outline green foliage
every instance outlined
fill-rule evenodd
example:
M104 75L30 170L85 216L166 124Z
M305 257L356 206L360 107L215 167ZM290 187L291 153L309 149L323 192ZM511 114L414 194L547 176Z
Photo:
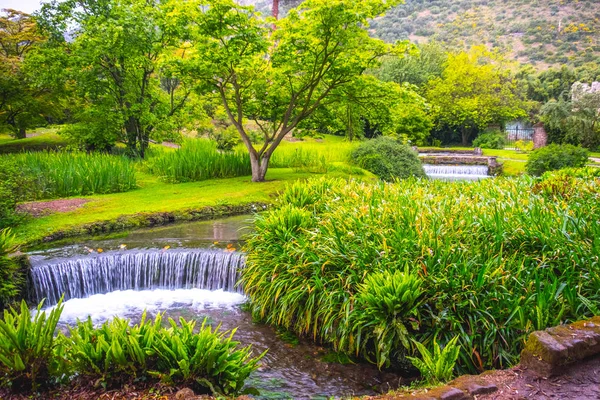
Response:
M248 376L258 368L260 360L267 352L253 358L250 346L239 349L239 342L232 340L235 330L228 332L219 332L219 327L214 330L204 320L197 333L194 332L196 325L195 321L186 322L182 317L178 324L169 318L170 328L162 330L158 336L155 348L158 357L157 370L156 374L166 381L177 386L191 386L195 388L209 389L212 394L233 396L240 393Z
M31 183L24 198L32 199L39 199L122 192L134 189L137 187L134 163L124 157L98 153L60 152L36 152L1 156L0 160L7 160L17 166L21 172Z
M153 323L147 320L145 312L139 324L130 327L130 321L118 317L104 323L99 328L95 328L90 318L69 329L69 336L65 338L66 352L72 370L92 380L96 386L116 386L146 376L149 368L153 367L152 363L156 336L161 328L160 314Z
M524 153L526 153L531 152L534 148L534 141L529 141L519 140L515 142L515 147L520 151Z
M572 177L557 194L534 188L541 181L525 176L520 178L485 180L471 183L408 179L393 184L321 179L289 185L279 199L280 206L256 217L255 231L246 242L247 266L242 272L242 284L251 301L250 308L256 318L332 346L334 350L394 367L401 366L405 356L415 357L418 349L403 343L404 338L426 344L435 340L441 345L449 343L456 336L461 349L457 363L458 372L472 372L514 365L530 331L592 316L593 312L582 299L591 304L600 301L600 283L597 259L600 253L600 210L597 206L600 179ZM403 303L399 288L414 288L405 291L407 303Z
M148 160L147 167L150 172L170 182L181 182L200 181L215 178L222 178L251 175L249 154L239 150L228 152L222 152L218 150L216 142L204 139L185 140L180 148L172 152L165 152Z
M58 85L67 86L79 103L74 112L76 120L86 125L76 125L69 130L70 135L87 148L106 149L118 140L126 144L130 155L144 157L151 136L161 130L172 128L170 120L181 111L191 90L181 79L176 68L171 68L169 61L170 57L180 58L177 53L166 50L178 40L178 30L164 26L168 19L160 1L130 0L112 0L99 4L92 0L68 0L59 3L51 2L44 4L38 16L38 21L51 38L47 46L35 55L31 62L37 63L40 80L56 80Z
M233 150L236 145L240 143L239 135L235 127L230 126L226 128L221 130L214 130L214 129L209 132L209 138L214 141L215 141L217 145L217 149L225 151L229 151Z
M526 115L524 102L520 99L516 83L510 74L510 70L504 66L505 62L499 54L487 50L482 46L475 46L468 52L460 52L449 55L442 76L429 82L426 93L426 97L433 107L433 113L438 129L446 128L455 130L461 134L462 145L467 145L473 131L481 130L491 123L500 123Z
M170 30L183 32L181 47L189 45L188 57L179 61L187 77L193 81L209 96L216 96L228 113L229 122L236 127L252 160L252 181L264 181L271 155L285 137L320 108L333 103L348 105L346 93L363 83L364 71L368 68L376 67L380 56L394 50L391 46L369 36L367 29L369 21L381 15L401 0L337 0L333 3L322 0L307 0L288 12L286 16L275 21L265 20L250 7L242 6L231 0L214 0L208 8L200 0L186 2L172 1L167 4L169 16L168 20ZM244 118L251 118L259 127L264 139L264 146L254 148L244 124ZM352 130L358 123L357 112L352 109L345 125ZM370 91L360 93L363 102L371 96Z
M408 319L415 315L415 310L418 300L422 293L421 286L422 282L420 278L411 274L406 267L404 272L387 270L369 274L365 277L364 282L360 284L356 296L356 307L360 310L355 314L357 319L350 322L355 330L354 334L358 341L371 342L375 343L375 359L378 367L389 366L392 360L398 359L398 353L404 346L407 350L410 346L410 336L405 325Z
M178 324L169 318L169 327L163 327L161 313L152 321L147 320L145 312L140 322L132 326L128 320L117 317L96 328L90 319L76 324L67 336L55 332L63 308L62 301L50 311L47 317L40 302L33 318L24 300L18 309L6 310L0 324L0 372L2 376L1 384L17 391L24 389L36 390L69 376L75 375L92 380L96 384L105 387L124 384L137 380L160 378L164 383L180 386L188 386L216 395L235 395L240 393L247 377L259 367L258 363L266 352L254 358L250 347L238 348L240 343L232 340L235 331L219 332L219 328L214 330L204 322L197 331L195 321L186 322L182 317Z
M531 153L526 164L526 170L529 175L540 176L546 171L559 170L565 168L577 168L586 166L588 158L588 151L582 148L571 145L562 145L553 144L540 148Z
M23 216L16 212L16 206L17 202L25 198L28 191L31 185L31 177L26 175L25 171L16 163L14 159L4 156L0 156L0 229L15 225L23 219Z
M9 255L16 251L17 247L15 239L10 229L0 229L0 309L5 309L19 294L25 279L18 264Z
M13 391L26 390L33 390L50 385L62 372L63 355L61 346L55 338L55 331L63 307L61 302L47 314L41 310L42 303L39 305L33 318L25 301L22 301L19 309L12 308L4 311L3 317L0 321L0 371L2 379L1 385L10 387Z
M390 181L397 178L404 179L412 176L421 177L425 176L421 163L416 152L406 145L401 144L391 138L385 137L380 137L362 143L353 151L352 156L353 161L359 166L373 173L384 180Z
M504 134L499 131L493 131L480 134L473 142L473 146L485 149L503 149L506 143L506 139Z
M456 343L460 337L456 336L447 343L442 350L436 340L433 340L433 352L429 351L423 344L416 341L414 343L420 354L420 358L412 357L407 357L420 372L423 378L429 383L448 382L453 376L454 369L460 352L460 345Z

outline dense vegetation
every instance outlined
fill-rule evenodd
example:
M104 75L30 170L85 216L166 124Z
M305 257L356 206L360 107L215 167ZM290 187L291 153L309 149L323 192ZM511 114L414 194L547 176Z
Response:
M353 151L352 156L354 162L359 166L373 173L383 180L390 181L412 177L420 177L424 178L425 174L417 153L407 145L404 145L388 137L381 137L376 139L362 143Z
M84 380L92 380L94 384L109 387L139 380L159 380L175 386L190 386L197 390L216 395L234 395L240 393L249 374L258 368L258 363L264 354L252 358L250 347L239 348L239 343L232 339L233 333L214 330L204 321L197 331L195 321L187 321L182 318L177 322L169 318L169 326L164 328L162 315L158 314L154 320L147 320L145 313L138 324L133 324L128 320L115 318L96 328L90 320L82 321L71 327L69 335L55 332L63 307L60 303L51 310L41 311L41 303L32 314L24 300L19 307L5 310L0 325L0 361L1 385L14 391L27 390L36 390L59 384L73 377Z
M550 175L539 181L530 178L486 180L471 184L410 180L394 184L371 184L321 179L290 185L280 198L280 207L256 218L256 231L247 241L248 267L243 271L242 284L251 301L251 310L257 318L333 346L336 350L363 357L381 365L401 365L404 357L415 354L412 338L430 348L433 341L446 345L456 335L461 348L459 364L462 371L476 371L515 364L527 334L531 331L596 314L600 290L598 263L600 254L599 207L600 180Z

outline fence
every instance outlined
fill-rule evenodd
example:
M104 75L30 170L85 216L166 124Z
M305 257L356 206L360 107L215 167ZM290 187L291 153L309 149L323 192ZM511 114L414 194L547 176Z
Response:
M534 128L522 128L516 127L514 128L506 128L505 132L506 136L505 135L506 143L505 148L516 148L515 143L518 141L530 142L533 141L535 130Z

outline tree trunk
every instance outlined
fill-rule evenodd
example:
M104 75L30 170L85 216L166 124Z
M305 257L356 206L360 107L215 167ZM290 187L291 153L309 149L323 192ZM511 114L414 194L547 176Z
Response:
M16 138L18 139L22 139L26 138L26 129L24 127L20 127L17 132L16 134Z
M468 147L469 131L467 128L463 127L462 127L461 131L462 141L462 146L466 147L467 145Z
M272 5L272 15L276 20L278 19L279 9L279 0L273 0Z
M264 182L266 174L268 169L268 165L270 157L270 155L263 154L259 159L258 153L250 152L250 156L252 175L252 182Z

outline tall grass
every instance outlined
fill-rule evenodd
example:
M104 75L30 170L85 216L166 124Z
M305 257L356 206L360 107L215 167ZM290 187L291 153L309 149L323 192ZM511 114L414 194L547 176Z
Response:
M216 142L205 139L189 139L183 143L182 147L174 151L167 151L159 149L154 149L154 153L147 162L147 168L150 173L157 175L170 182L181 182L200 181L209 179L234 177L251 175L250 159L246 149L243 144L236 146L233 151L218 151ZM328 165L333 162L348 161L351 150L355 147L355 143L338 142L334 144L313 142L282 142L272 155L269 164L269 168L292 168L297 171L306 171L320 173L327 173Z
M393 184L374 184L321 179L290 185L280 198L281 206L256 218L256 231L247 240L248 261L241 282L251 301L251 309L255 317L333 346L336 350L361 356L381 365L402 365L406 356L417 355L413 339L431 348L433 341L445 345L456 335L461 349L458 364L462 372L514 365L529 332L590 316L597 312L600 296L600 180L546 176L541 181L530 178L484 180L472 183L409 180Z
M223 152L218 150L215 142L204 139L191 139L185 141L180 148L174 151L163 151L148 160L147 167L150 173L157 175L170 182L182 182L199 181L216 178L224 178L251 175L250 159L248 153L243 149L237 149L231 152Z
M36 153L26 153L3 156L23 170L28 178L28 184L27 197L34 199L40 199L121 192L136 188L135 164L127 158L97 153L65 152L38 152Z

